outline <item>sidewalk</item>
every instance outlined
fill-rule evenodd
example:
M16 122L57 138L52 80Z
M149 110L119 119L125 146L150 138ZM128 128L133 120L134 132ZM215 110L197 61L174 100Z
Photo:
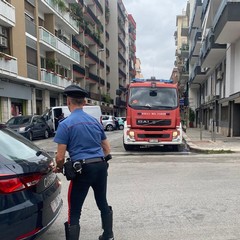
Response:
M186 133L183 133L183 137L185 140L190 150L197 152L212 153L222 153L239 152L240 154L240 137L226 137L220 134L216 134L215 136L210 132L206 130L202 130L202 138L200 141L200 135L201 133L199 128L187 128Z

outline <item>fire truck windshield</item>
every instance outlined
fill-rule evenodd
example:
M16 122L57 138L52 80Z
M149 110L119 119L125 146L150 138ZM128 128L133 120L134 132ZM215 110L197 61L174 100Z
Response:
M132 87L134 88L130 88L129 98L129 102L128 103L132 108L139 109L172 109L177 108L178 104L177 90L174 88L169 88L163 87L165 88L137 87Z

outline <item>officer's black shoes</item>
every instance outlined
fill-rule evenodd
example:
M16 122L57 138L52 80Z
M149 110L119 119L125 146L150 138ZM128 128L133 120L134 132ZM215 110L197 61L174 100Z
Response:
M65 232L66 240L69 240L69 227L68 222L65 222L64 225L65 228Z
M79 225L75 225L69 226L67 221L66 223L65 221L64 226L65 224L65 230L66 240L79 240L80 228L80 226Z
M101 215L102 223L102 227L104 231L102 235L100 237L99 235L99 240L114 240L113 231L112 232L113 220L113 213L112 208L113 207L109 206L110 210L110 213L105 215Z

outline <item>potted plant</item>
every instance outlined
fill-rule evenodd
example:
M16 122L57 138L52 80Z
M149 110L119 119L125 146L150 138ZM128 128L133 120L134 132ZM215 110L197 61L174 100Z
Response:
M46 61L46 69L51 71L54 72L55 70L55 59L51 58L47 58Z
M195 114L194 110L190 108L189 109L189 127L193 128L192 127L194 126Z

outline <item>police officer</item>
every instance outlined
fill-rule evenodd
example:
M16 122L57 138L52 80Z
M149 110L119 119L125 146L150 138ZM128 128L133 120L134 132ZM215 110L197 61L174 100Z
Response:
M113 215L112 209L108 204L106 197L107 187L107 174L108 164L104 157L110 155L110 146L105 134L102 126L98 121L98 120L84 112L82 108L85 104L86 91L76 85L71 85L65 88L64 92L67 96L67 104L71 114L67 118L60 122L55 136L54 141L58 144L57 148L55 172L62 172L66 151L68 151L71 161L82 163L82 171L74 179L70 181L68 196L68 222L65 223L66 240L78 240L80 233L80 217L83 204L88 192L89 188L92 187L97 205L101 213L102 226L103 230L103 234L99 236L99 240L113 240L114 238L112 229Z

